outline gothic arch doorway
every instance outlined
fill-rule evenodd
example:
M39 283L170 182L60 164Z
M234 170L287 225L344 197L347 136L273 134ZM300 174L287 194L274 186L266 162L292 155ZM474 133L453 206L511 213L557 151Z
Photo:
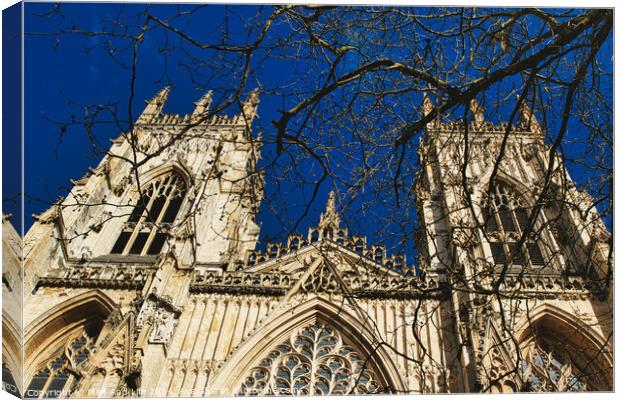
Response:
M351 314L340 307L320 297L314 297L300 305L296 305L294 311L286 309L247 339L219 371L211 383L211 395L276 395L396 393L404 391L405 386L397 369L387 352L372 335L371 330Z

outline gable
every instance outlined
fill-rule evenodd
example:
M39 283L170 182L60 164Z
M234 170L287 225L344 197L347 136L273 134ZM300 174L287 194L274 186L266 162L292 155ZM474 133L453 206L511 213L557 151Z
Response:
M247 269L236 271L195 271L190 288L190 292L203 293L251 294L289 297L296 292L328 292L332 294L353 295L357 297L383 298L411 298L441 296L438 283L430 279L424 280L414 276L410 276L363 260L357 255L334 243L324 243L321 247L309 246L296 252Z

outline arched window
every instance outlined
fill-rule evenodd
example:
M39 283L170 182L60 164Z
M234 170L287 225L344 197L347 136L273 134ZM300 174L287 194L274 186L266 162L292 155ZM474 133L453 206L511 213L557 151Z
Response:
M588 332L589 328L581 322L569 322L573 318L568 312L553 311L537 316L536 310L532 314L533 321L531 326L523 335L520 340L521 356L521 380L524 385L520 390L535 392L568 392L591 391L608 391L613 389L613 357L612 350L602 338L596 338L595 332Z
M525 385L522 391L537 392L573 392L611 390L610 386L606 383L608 371L600 367L596 352L586 351L559 335L549 334L551 335L540 335L530 340L523 350L523 358L521 369Z
M575 364L571 358L569 349L556 339L552 341L548 338L542 338L531 342L525 353L525 358L522 364L525 383L524 391L539 392L578 392L582 391L597 390L594 388L590 388L587 382L587 374L579 369Z
M545 260L537 241L541 238L533 234L534 229L530 228L528 237L521 248L516 247L527 227L530 215L519 195L503 183L499 183L491 197L485 214L485 230L489 238L489 243L494 261L496 265L504 265L511 256L513 265L530 266L537 268L545 267Z
M242 382L238 391L238 395L324 395L367 394L380 393L382 389L372 368L365 363L366 359L345 343L339 332L322 324L314 323L293 332L287 339L270 351L266 357L260 361L258 365L251 369Z
M149 182L142 190L142 195L125 225L111 252L115 254L156 255L160 252L166 239L166 230L174 222L186 193L186 185L184 180L175 172L159 177Z
M96 339L102 326L94 324L77 336L72 336L61 348L56 350L46 363L35 373L28 386L25 393L25 397L30 398L49 398L68 397L75 389L79 380L79 375L74 371L85 361L86 361L93 350Z

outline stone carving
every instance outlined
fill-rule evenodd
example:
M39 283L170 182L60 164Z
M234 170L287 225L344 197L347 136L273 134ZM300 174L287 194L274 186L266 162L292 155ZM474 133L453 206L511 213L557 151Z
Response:
M306 293L320 293L318 292L331 293L340 292L341 290L338 283L339 281L328 266L324 264L324 262L316 268L301 284L301 290Z
M44 277L40 278L37 284L40 287L69 287L102 288L137 289L142 288L148 278L152 273L154 269L147 267L123 267L110 265L102 266L87 266L75 264L52 270Z
M299 279L286 273L255 273L239 271L233 271L220 274L213 272L202 274L196 271L190 285L190 293L220 293L265 295L263 296L284 295ZM351 293L357 297L382 298L412 298L441 296L443 292L439 290L439 283L430 277L422 278L415 276L406 277L401 275L383 276L360 276L360 274L342 275L342 281ZM333 290L333 286L337 285L336 281L330 283L327 276L332 273L326 271L320 271L314 273L310 280L314 282L303 282L302 291L311 292L316 289L316 284L322 282L329 285L320 290L329 292Z
M123 194L127 188L132 186L133 181L131 175L127 175L129 176L124 176L113 188L113 192L115 196L119 197L123 195Z
M158 309L155 314L154 319L154 325L149 339L151 343L167 344L171 338L176 324L176 320L173 312L164 310L162 309Z
M183 223L178 226L172 228L171 231L172 236L178 240L183 241L193 236L194 234L194 225L191 218L187 218Z
M152 325L152 329L148 339L152 343L168 344L171 338L182 310L174 306L171 299L168 296L158 295L152 291L142 305L136 321L136 328L142 329L146 321L150 321Z
M122 341L121 342L114 344L110 349L105 359L102 364L106 371L111 371L115 369L120 369L124 368L125 364L125 347Z

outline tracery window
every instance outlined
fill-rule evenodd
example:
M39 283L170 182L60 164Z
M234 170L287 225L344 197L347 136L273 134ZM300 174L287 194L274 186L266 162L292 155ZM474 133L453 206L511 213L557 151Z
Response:
M598 390L587 383L587 374L578 368L571 356L576 351L558 340L551 340L548 338L542 338L531 342L524 352L524 360L522 363L522 371L524 376L525 386L524 391L539 392L576 392Z
M74 337L70 340L60 349L54 353L53 357L41 368L35 373L26 390L25 397L30 398L49 398L68 397L75 389L79 380L79 374L75 371L83 362L87 360L94 348L95 341L99 331L97 330L93 332L83 332L79 337Z
M251 370L242 382L237 395L335 395L380 393L382 389L376 378L375 374L368 365L364 365L366 360L344 342L339 332L324 325L315 323L295 331L285 342L275 347L259 364Z
M174 221L178 213L186 193L186 185L184 180L175 172L161 176L149 182L142 190L142 197L138 201L116 242L111 252L115 254L156 255L160 252L166 239L166 231Z
M540 236L536 236L531 232L522 246L518 249L517 245L527 227L529 219L529 214L520 197L505 184L501 183L495 186L495 191L492 196L486 211L486 221L485 230L489 239L489 243L495 265L504 265L511 256L513 265L530 266L537 268L545 267L545 261L538 242Z

